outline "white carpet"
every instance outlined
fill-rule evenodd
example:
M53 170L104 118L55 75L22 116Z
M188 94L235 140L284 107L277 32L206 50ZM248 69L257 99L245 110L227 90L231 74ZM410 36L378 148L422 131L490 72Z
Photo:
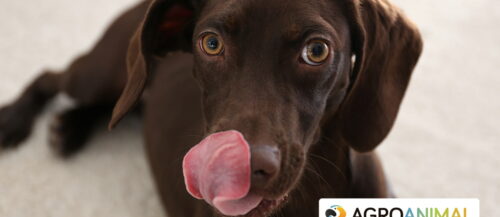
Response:
M480 198L482 216L494 216L500 190L500 147L500 103L498 95L500 91L500 28L500 2L495 0L418 0L395 0L420 27L425 39L425 51L411 83L395 127L380 149L385 167L399 197L467 197ZM143 154L140 120L132 117L122 123L118 129L109 133L104 131L93 137L90 146L70 161L62 161L54 157L47 146L47 128L50 118L64 107L60 101L49 108L36 124L33 134L19 149L9 152L0 153L0 217L138 217L159 217L163 216ZM16 1L0 0L0 105L9 102L45 67L63 69L75 56L89 48L111 20L125 8L133 4L135 0L94 0L78 1L56 0L34 1Z

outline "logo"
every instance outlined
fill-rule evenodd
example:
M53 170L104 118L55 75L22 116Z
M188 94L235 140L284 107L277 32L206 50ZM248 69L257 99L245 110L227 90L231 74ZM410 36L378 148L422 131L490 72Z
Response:
M325 198L319 200L319 217L479 217L479 199L440 199L436 198L430 199L414 199L410 198L404 199L344 199ZM343 204L341 205L333 205L331 204Z
M325 213L325 217L346 217L346 211L344 210L342 206L336 205L334 205L327 209Z

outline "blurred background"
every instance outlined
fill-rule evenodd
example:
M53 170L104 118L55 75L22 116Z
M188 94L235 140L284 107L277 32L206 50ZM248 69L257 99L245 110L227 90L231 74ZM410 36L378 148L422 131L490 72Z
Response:
M396 5L400 6L420 28L425 41L424 53L415 71L395 126L389 136L378 149L387 173L397 195L404 198L480 198L482 216L494 216L499 203L500 187L500 99L500 0L392 0ZM159 217L163 215L143 153L140 118L132 116L124 121L115 131L107 132L104 127L92 138L88 147L72 159L62 160L54 156L47 145L47 129L52 117L69 105L68 101L61 97L38 119L31 137L16 150L0 153L0 217L66 217L114 217ZM0 0L0 105L11 102L40 71L46 68L62 70L78 55L90 49L106 27L124 9L135 4L136 0L101 0L69 1L65 0L19 1Z

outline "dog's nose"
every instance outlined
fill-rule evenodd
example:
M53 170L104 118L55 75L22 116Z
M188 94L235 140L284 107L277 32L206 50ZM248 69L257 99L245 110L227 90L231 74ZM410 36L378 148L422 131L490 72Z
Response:
M263 191L273 179L275 179L278 175L280 167L280 153L278 148L274 146L262 145L257 145L251 148L251 169L252 173L251 176L251 180L252 190L256 192Z

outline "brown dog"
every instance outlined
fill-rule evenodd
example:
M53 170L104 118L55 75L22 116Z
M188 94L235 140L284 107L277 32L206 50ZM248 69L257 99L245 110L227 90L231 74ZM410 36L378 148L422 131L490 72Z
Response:
M186 1L157 0L150 2L143 2L120 17L108 30L93 50L75 61L65 73L44 73L12 104L0 110L0 146L15 147L28 135L34 118L56 93L65 92L77 101L79 106L60 115L52 128L51 144L62 156L69 156L81 148L99 117L106 117L118 98L110 124L112 128L143 96L146 149L155 180L168 216L174 217L223 215L228 216L317 216L319 197L391 197L380 163L373 150L385 137L393 125L412 72L422 50L422 41L417 28L396 8L385 0L250 0L246 1L198 0Z

